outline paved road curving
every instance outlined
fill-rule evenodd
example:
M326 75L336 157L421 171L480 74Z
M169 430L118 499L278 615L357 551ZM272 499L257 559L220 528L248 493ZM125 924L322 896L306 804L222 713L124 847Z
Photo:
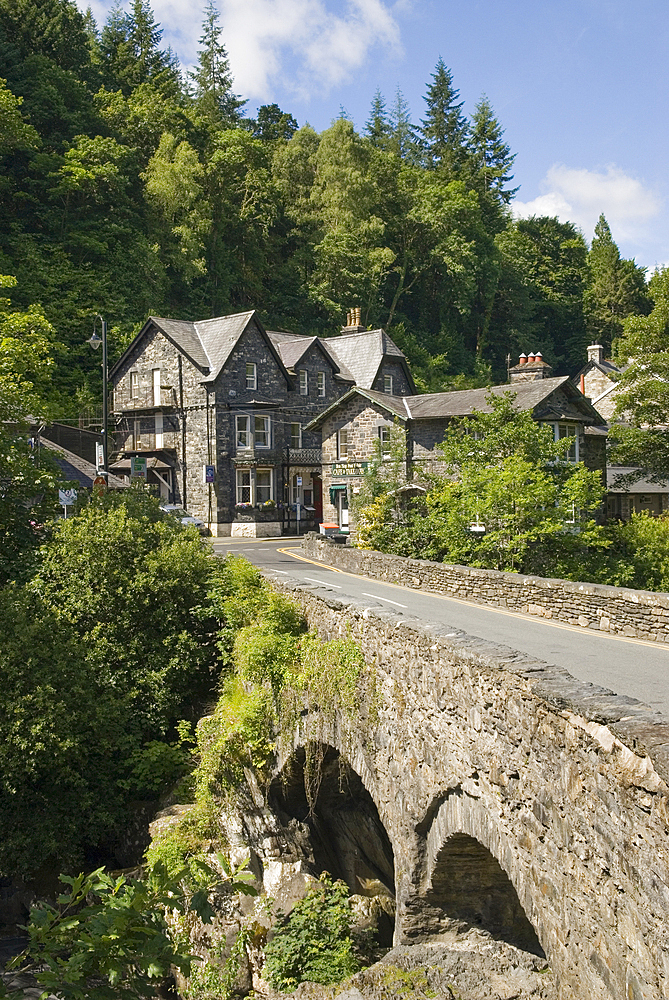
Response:
M454 634L462 632L510 647L552 664L563 667L580 680L603 686L618 694L638 699L653 710L669 718L669 646L579 629L562 623L539 620L515 612L485 607L458 599L415 591L401 586L379 582L333 569L308 559L302 554L298 538L284 538L263 540L218 538L212 539L213 550L220 556L231 552L243 556L268 574L298 580L319 593L353 599L374 608L384 608L411 618L452 626Z

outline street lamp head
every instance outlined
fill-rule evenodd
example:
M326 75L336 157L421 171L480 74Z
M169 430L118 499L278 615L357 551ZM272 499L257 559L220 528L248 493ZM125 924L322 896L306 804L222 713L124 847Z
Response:
M86 342L89 343L94 350L98 349L102 343L102 338L98 335L95 329L92 335Z

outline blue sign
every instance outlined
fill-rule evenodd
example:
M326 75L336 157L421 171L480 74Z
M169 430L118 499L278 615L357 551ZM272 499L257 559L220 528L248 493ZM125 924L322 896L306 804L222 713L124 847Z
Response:
M205 465L205 484L213 484L215 480L215 467L212 465Z

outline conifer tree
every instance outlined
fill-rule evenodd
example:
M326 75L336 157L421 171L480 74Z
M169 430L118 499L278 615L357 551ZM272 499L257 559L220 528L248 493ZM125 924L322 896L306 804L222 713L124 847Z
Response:
M202 47L198 52L198 64L196 70L189 75L194 85L194 99L200 110L216 128L232 128L238 125L241 117L240 110L246 102L232 92L233 78L230 69L227 51L221 41L222 28L219 22L220 15L213 1L209 0L202 27L202 34L199 40Z
M491 194L507 205L519 188L509 189L504 187L514 178L510 172L517 154L511 154L509 145L503 140L504 130L495 116L487 96L483 95L476 106L472 121L470 144L474 180L478 189Z
M623 333L623 319L634 314L648 314L650 305L645 283L645 269L638 267L633 260L622 259L606 219L602 213L596 226L588 259L591 283L584 296L587 331L591 343L598 342L609 351L613 341Z
M425 164L430 169L444 169L454 176L458 175L467 157L467 142L469 134L469 126L465 117L462 113L463 101L458 101L459 91L453 86L452 73L445 65L440 56L432 77L433 83L428 85L426 98L427 113L420 130L425 150Z
M382 149L386 149L390 138L391 132L385 100L379 88L377 88L372 103L370 111L370 116L365 126L365 133L376 148Z
M411 161L416 160L418 147L416 136L416 127L411 123L411 119L409 106L399 86L396 90L395 98L389 112L389 136L387 144L387 148L400 158Z

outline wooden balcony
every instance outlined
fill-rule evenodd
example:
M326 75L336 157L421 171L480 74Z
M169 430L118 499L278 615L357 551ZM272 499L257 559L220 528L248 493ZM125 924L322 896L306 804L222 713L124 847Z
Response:
M134 397L116 392L114 396L114 412L119 413L176 408L177 402L176 389L172 387L161 387L159 401L155 396L152 388L140 392Z

